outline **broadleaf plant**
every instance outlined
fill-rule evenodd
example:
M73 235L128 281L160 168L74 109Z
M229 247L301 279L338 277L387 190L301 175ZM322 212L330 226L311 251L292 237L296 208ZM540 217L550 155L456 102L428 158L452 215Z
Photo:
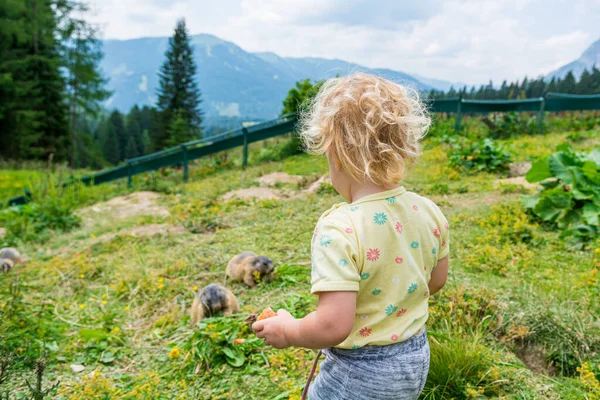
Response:
M582 248L586 241L600 235L600 149L596 149L588 153L576 153L569 144L564 144L557 147L556 152L533 163L532 167L526 176L527 181L531 183L540 182L542 187L539 193L532 196L523 196L522 201L525 208L529 210L539 218L554 225L562 231L561 237L567 237L576 248Z

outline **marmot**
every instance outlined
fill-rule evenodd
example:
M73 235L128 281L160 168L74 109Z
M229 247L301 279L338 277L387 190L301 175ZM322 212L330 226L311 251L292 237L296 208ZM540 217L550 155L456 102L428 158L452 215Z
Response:
M261 280L271 281L273 276L274 268L273 262L267 256L258 256L252 252L242 252L231 259L228 264L227 269L227 274L231 279L243 281L244 283L252 288L256 287L256 283Z
M227 288L217 283L213 283L205 287L198 292L192 305L191 312L191 319L194 324L200 322L203 318L215 316L220 312L227 316L239 312L239 304L234 294Z
M0 258L0 269L2 272L3 273L7 273L13 268L14 264L14 262L10 259L4 259Z
M0 259L8 259L12 261L14 266L15 265L24 264L27 260L27 258L15 249L13 248L3 248L1 249L0 250Z

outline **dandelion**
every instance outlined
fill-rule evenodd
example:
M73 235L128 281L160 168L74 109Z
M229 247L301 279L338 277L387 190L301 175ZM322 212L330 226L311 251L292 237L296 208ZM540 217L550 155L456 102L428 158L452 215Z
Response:
M169 355L168 355L170 359L174 359L180 356L181 352L179 348L177 347L173 347L169 353Z
M125 312L126 311L129 311L130 310L130 306L128 306L124 307Z
M112 330L113 333L118 333L120 330L120 328L118 327L114 327Z
M158 285L157 288L160 289L164 288L164 284L162 283Z
M196 284L193 288L193 291L197 291L198 290L198 286Z
M107 305L107 301L105 300L104 300L100 303L103 305Z
M161 283L165 280L164 279L163 277L159 277L158 280L159 283Z
M82 304L80 305L79 306L80 309L84 309L85 307L86 306Z
M96 235L92 234L90 234L90 238L94 239L95 237L96 239Z
M85 277L84 274L80 274L79 277L82 279Z

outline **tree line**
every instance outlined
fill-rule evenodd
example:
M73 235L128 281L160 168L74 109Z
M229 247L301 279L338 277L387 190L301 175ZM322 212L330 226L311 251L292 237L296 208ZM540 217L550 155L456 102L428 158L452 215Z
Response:
M201 137L202 113L200 109L201 97L195 78L197 67L193 60L193 50L184 20L178 21L168 47L159 75L160 86L157 95L158 99L155 107L133 107L125 116L117 110L107 111L101 105L113 94L106 89L106 80L99 69L103 56L98 28L84 20L88 7L84 0L5 0L0 3L0 158L22 160L43 160L68 161L72 167L100 168Z
M432 90L428 94L430 98L453 98L461 96L466 99L485 100L512 100L541 97L546 92L558 92L562 93L587 95L600 93L600 69L594 67L591 72L585 69L578 81L571 71L563 78L559 78L553 77L549 82L542 77L535 79L528 79L526 76L520 83L519 81L508 83L505 79L499 87L494 87L492 80L486 85L482 85L478 88L473 85L469 90L466 86L458 90L452 87L447 92Z

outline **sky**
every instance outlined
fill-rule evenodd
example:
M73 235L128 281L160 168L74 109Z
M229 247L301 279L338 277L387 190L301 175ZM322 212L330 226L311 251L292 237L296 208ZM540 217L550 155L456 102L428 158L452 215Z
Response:
M579 57L589 45L600 38L600 0L313 0L90 0L91 11L87 19L100 25L103 39L127 39L152 36L170 36L178 18L185 17L190 34L208 33L233 42L249 52L270 51L282 56L336 58L374 68L389 68L426 77L470 84L486 83L491 79L496 83L545 74Z

